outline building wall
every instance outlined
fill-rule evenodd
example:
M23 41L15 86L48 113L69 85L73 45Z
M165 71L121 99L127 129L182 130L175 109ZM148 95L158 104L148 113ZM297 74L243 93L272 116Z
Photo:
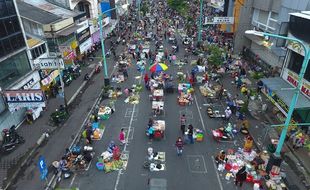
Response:
M234 53L236 54L241 52L243 46L250 48L252 43L245 39L243 35L245 30L252 30L254 27L263 31L277 34L282 35L287 35L287 23L289 20L289 13L303 11L310 7L310 0L252 0L252 5L249 0L246 3L247 6L242 7L241 11L239 24L238 28L239 28L235 36ZM259 57L266 59L266 62L272 66L282 66L282 57L285 52L279 47L285 46L285 41L274 38L272 38L274 46L278 49L277 54L270 56L271 51L269 49L262 47L258 48L255 43L253 46L257 48L252 50L252 51L258 54ZM252 15L250 15L250 10L254 11ZM247 23L249 16L251 21Z
M269 49L257 44L254 42L252 42L250 48L252 51L254 53L259 56L260 60L261 59L268 64L273 67L278 66L279 68L282 64L282 59L278 59L280 58L271 52Z
M235 34L234 41L234 54L238 54L243 51L242 50L244 46L249 47L250 47L251 43L251 41L243 35L246 30L253 29L251 26L252 9L253 1L255 0L245 0L244 5L240 11L239 22L238 26L238 30Z

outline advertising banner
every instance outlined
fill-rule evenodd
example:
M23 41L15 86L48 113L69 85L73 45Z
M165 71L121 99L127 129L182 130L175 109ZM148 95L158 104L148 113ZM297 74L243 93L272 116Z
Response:
M64 69L64 62L62 58L42 58L39 63L35 65L36 68L44 70L47 69L58 69L59 66L61 68L59 69Z
M58 70L54 70L53 72L49 74L49 76L45 78L42 80L41 79L41 83L44 87L45 86L49 84L59 75L59 71Z
M102 2L100 3L101 11L102 12L104 12L110 9L111 9L110 3L108 2ZM109 12L108 12L105 14L109 17L111 17L111 11Z
M205 17L205 24L234 24L234 17L212 17L214 18L210 17Z
M43 91L39 89L40 90L8 90L3 92L4 97L7 104L8 104L8 109L11 111L9 112L14 112L22 108L26 107L30 108L43 107L45 106L45 97Z

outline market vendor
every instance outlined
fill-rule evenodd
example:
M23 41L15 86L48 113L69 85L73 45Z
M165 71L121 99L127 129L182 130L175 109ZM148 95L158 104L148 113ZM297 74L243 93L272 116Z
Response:
M223 163L227 161L226 155L225 151L221 150L217 156L215 157L215 161L217 165L218 167L218 165Z

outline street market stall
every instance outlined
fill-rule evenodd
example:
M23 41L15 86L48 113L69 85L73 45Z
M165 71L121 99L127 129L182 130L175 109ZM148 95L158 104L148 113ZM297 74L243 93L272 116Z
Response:
M154 134L154 139L160 140L160 139L164 138L166 125L164 120L154 120L153 127L155 131Z

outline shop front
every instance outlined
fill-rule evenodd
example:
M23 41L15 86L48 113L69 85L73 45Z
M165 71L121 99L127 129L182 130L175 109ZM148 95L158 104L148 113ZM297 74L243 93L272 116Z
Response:
M0 119L1 125L0 130L11 127L13 125L17 125L21 123L24 119L27 112L32 113L33 119L35 119L39 116L41 111L42 111L42 106L35 107L30 105L31 106L23 106L15 104L10 104L7 100L5 93L6 91L3 92L4 97L3 99L5 103L7 109L4 110L0 115ZM34 71L28 75L23 79L22 80L17 82L7 89L9 89L14 91L33 90L40 90L41 87L40 82L40 76L38 72Z
M45 74L47 74L41 81L42 88L41 86L41 88L44 92L47 99L49 99L49 97L56 97L56 96L58 93L58 89L57 80L59 75L59 71L57 70L44 70Z
M291 101L294 94L294 87L286 81L279 77L275 77L277 78L266 78L261 80L264 84L262 91L275 106L273 110L273 114L275 114L280 121L284 123L286 116L288 112ZM300 94L298 98L297 104L296 104L293 116L293 121L300 123L309 123L310 121L310 99L304 94ZM288 75L289 80L291 79L290 75ZM310 89L306 90L304 91L308 91Z
M88 20L86 20L79 25L80 27L76 32L76 38L79 45L79 47L77 51L77 54L80 55L84 53L87 53L87 50L90 50L92 45L92 40L91 36L90 31Z

